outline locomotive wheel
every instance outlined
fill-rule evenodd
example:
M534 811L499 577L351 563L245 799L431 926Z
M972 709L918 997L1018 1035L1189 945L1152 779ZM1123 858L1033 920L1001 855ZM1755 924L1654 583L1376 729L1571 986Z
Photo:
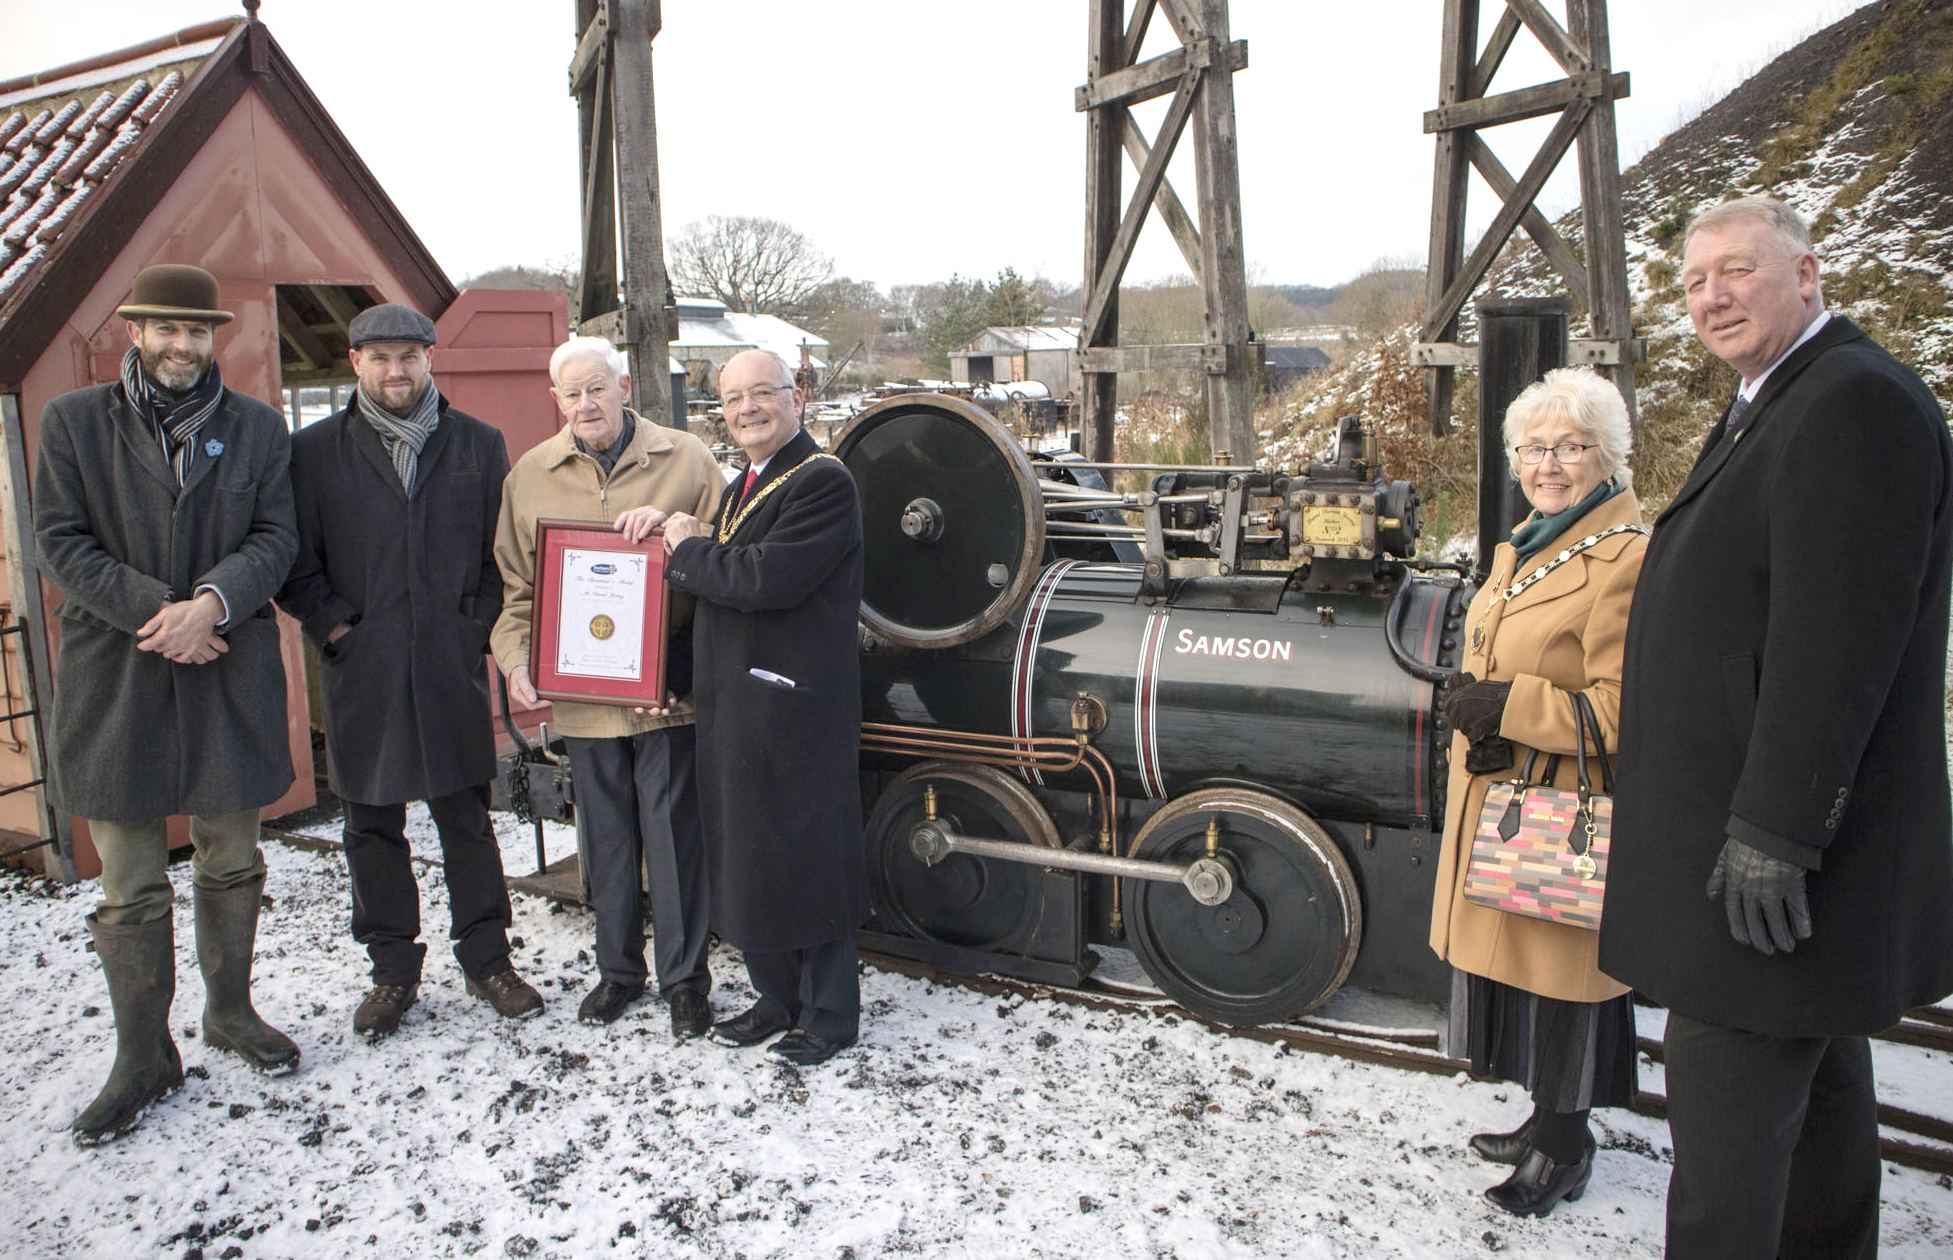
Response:
M974 641L1002 624L1022 603L1037 579L1045 542L1043 499L1036 475L1017 440L975 405L939 394L898 395L869 407L853 419L834 442L833 451L855 478L862 505L864 536L864 582L860 620L889 641L914 648L946 647Z
M935 866L927 865L910 850L909 834L925 817L925 788L935 787L937 817L961 834L1055 848L1060 846L1057 830L1044 808L1021 782L992 767L934 760L911 767L890 784L871 811L866 828L873 899L877 916L911 936L976 949L1008 949L1034 921L1041 877L1037 866L953 853Z
M1154 982L1188 1011L1221 1024L1252 1025L1288 1020L1316 1008L1340 987L1355 961L1362 934L1362 905L1350 867L1330 836L1303 812L1277 798L1248 789L1216 788L1195 791L1170 803L1145 824L1135 841L1135 857L1186 864L1206 855L1209 822L1219 818L1217 855L1231 866L1236 880L1232 897L1218 906L1202 906L1179 884L1128 878L1121 880L1129 942Z

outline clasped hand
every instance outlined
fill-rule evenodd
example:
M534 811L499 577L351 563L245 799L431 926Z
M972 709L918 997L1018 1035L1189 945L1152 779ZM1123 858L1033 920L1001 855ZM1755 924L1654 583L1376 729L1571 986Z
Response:
M212 592L206 591L187 601L174 601L166 604L136 632L138 650L157 652L175 664L201 664L213 661L228 650L228 643L214 631L223 614L222 600Z

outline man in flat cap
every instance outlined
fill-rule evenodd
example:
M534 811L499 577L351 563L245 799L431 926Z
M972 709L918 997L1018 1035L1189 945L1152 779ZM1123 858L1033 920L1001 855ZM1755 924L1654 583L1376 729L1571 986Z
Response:
M292 474L299 526L298 560L278 600L318 646L330 785L344 807L344 849L352 883L352 934L370 953L373 986L353 1013L354 1032L376 1040L394 1032L417 995L423 962L418 893L405 832L406 803L427 801L442 847L454 952L471 993L511 1020L540 1013L543 999L510 965L511 906L488 807L495 762L485 666L488 635L502 605L501 577L493 551L503 481L510 467L500 431L450 406L430 376L436 328L424 314L386 303L361 312L349 325L350 358L359 382L350 404L293 439Z
M197 267L161 264L138 273L131 302L119 308L131 343L116 383L85 387L49 401L42 416L33 504L42 575L63 592L53 706L51 785L58 806L85 819L102 864L102 899L87 920L108 984L118 1044L108 1081L71 1127L76 1142L91 1146L132 1129L145 1107L181 1084L184 1072L167 1023L175 984L166 817L190 815L196 942L205 988L203 1040L272 1075L296 1069L298 1046L257 1016L250 998L252 952L266 873L259 845L259 809L282 796L294 779L287 741L284 672L271 602L297 553L287 428L278 410L226 389L213 356L215 328L233 317L218 307L218 282Z

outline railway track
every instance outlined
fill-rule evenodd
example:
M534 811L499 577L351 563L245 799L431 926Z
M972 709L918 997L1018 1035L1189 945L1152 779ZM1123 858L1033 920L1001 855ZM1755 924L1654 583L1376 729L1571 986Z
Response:
M1224 1034L1365 1063L1444 1075L1470 1070L1467 1062L1440 1054L1438 1036L1433 1030L1357 1031L1326 1021L1307 1019L1291 1024L1238 1027L1214 1023L1184 1010L1165 997L1112 986L1089 978L1080 988L1064 988L989 974L961 975L906 958L864 951L862 959L881 970L996 996L1016 996L1112 1011L1164 1010ZM1881 1101L1879 1108L1882 1157L1892 1164L1953 1177L1953 1120L1927 1115ZM1953 1010L1920 1007L1875 1040L1953 1054ZM1643 1089L1637 1095L1634 1112L1656 1118L1667 1117L1665 1096ZM1642 1037L1638 1047L1656 1062L1662 1061L1662 1042Z

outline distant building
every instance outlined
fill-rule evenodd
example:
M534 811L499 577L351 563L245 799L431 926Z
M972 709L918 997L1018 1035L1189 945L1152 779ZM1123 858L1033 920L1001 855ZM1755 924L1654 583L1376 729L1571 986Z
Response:
M951 380L973 384L1037 381L1045 385L1053 398L1069 395L1072 386L1073 356L1078 344L1077 327L1033 326L987 327L973 341L949 353Z
M1307 376L1330 366L1331 360L1327 353L1315 346L1263 344L1263 386L1270 394L1292 388Z
M829 342L776 316L729 311L724 302L706 298L680 297L675 299L679 323L679 336L670 343L670 355L685 368L690 389L716 398L718 371L735 355L747 349L764 349L779 355L792 370L801 366L801 347L807 346L813 367L824 370L830 350Z

